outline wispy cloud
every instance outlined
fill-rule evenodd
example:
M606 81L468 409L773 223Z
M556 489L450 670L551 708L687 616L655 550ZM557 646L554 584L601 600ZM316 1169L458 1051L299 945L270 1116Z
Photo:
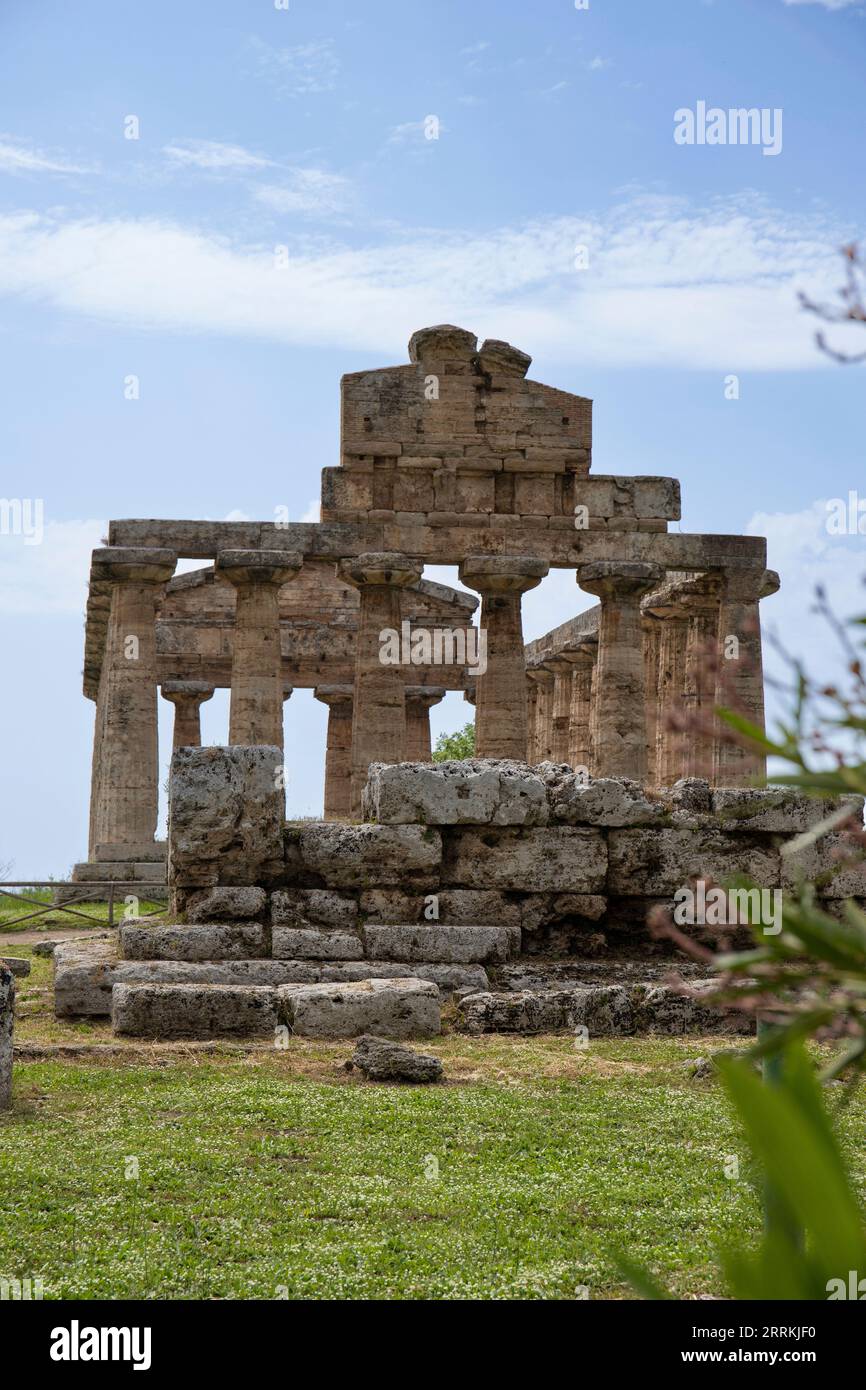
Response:
M297 213L320 216L336 215L345 211L351 200L352 184L346 177L329 173L316 168L295 168L288 171L284 181L277 183L260 184L253 189L253 195L260 202L278 213Z
M97 172L95 167L77 164L63 156L49 154L13 137L0 135L0 172L20 174L27 173L78 174Z
M83 612L86 600L89 571L90 553L106 533L107 522L96 520L74 520L61 522L46 521L41 545L29 545L17 536L0 536L0 612L17 615L78 614Z
M455 322L564 362L620 366L675 366L729 371L813 368L821 361L813 347L811 323L797 312L796 289L831 293L837 272L835 249L849 230L817 214L786 214L753 197L723 199L701 207L680 199L632 195L604 217L554 217L483 232L398 231L368 247L310 246L277 265L272 246L247 246L180 224L154 220L67 220L22 214L0 218L0 294L30 296L55 309L144 327L250 336L303 345L337 346L393 354L424 323Z
M271 166L272 161L236 145L206 140L186 140L174 142L163 147L163 152L173 164L215 172L254 172Z
M783 0L786 5L818 4L830 11L838 11L862 4L862 0Z
M276 48L255 37L250 40L249 47L255 56L259 72L284 95L302 96L334 90L340 69L340 64L332 40L320 40L284 48Z
M599 71L607 69L613 65L613 60L599 56L595 56L585 65L592 71Z

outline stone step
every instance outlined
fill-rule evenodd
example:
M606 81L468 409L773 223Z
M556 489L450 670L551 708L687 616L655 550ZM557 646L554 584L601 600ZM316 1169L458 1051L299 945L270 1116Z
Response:
M126 960L171 961L212 961L270 957L270 931L263 924L252 922L211 924L149 925L140 920L121 924L120 930L120 954Z
M462 997L458 1006L458 1030L476 1034L491 1032L532 1034L565 1031L579 1033L582 1045L591 1044L592 1038L652 1033L673 1035L694 1034L721 1034L748 1035L754 1032L754 1020L734 1009L713 1008L690 995L684 995L655 981L628 985L592 985L558 989L487 992Z
M98 863L109 864L115 862L160 862L165 863L167 855L167 841L154 841L127 845L96 845L94 851L94 860Z
M153 883L165 885L166 881L166 864L157 860L138 861L126 859L117 861L105 862L90 861L74 865L71 877L73 882L82 883L94 881L108 881Z
M284 1045L281 1027L299 1036L323 1038L352 1038L371 1032L390 1038L430 1037L440 1032L440 996L436 985L410 976L402 979L375 979L345 984L286 984L279 987L213 984L115 984L112 990L112 1028L117 1035L163 1039L179 1038L204 1039L219 1037L272 1037L275 1046Z
M371 978L421 978L437 985L444 997L459 992L479 992L489 989L488 974L482 966L425 962L278 960L264 958L228 961L202 961L118 960L116 944L111 938L103 937L57 943L54 952L54 977L55 1011L58 1017L109 1017L113 984L118 983L251 985L276 987L284 984L349 983Z
M380 958L407 961L419 960L464 963L504 962L514 951L519 950L520 934L517 928L486 925L414 925L368 924L360 930L367 957L373 960Z

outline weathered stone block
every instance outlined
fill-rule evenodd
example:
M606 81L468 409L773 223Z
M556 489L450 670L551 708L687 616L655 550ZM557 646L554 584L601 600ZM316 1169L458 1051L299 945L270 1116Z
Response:
M262 924L252 923L201 925L153 926L124 923L120 929L121 954L125 959L205 961L264 957L269 954L268 932Z
M115 984L112 993L112 1027L115 1034L159 1039L185 1038L202 1039L241 1036L273 1036L278 1020L276 1009L276 991L269 987L204 984Z
M552 768L546 778L552 821L572 825L591 825L603 827L620 827L652 824L665 816L665 810L661 804L648 799L639 783L625 778L599 778L586 781L573 772L562 772L556 765L542 764L540 768Z
M208 886L218 884L267 884L282 872L284 801L280 775L284 757L277 747L228 746L179 748L172 758L169 786L169 883L184 886Z
M27 959L22 957L6 956L0 956L0 967L4 967L10 971L15 978L24 978L30 975L32 967L31 962Z
M442 889L432 894L408 894L395 890L374 890L360 894L360 912L368 921L395 924L418 922L450 924L471 924L481 922L494 922L503 926L518 927L521 921L520 902L501 891L469 889Z
M77 1016L103 1016L110 1013L111 991L113 984L112 968L118 960L118 944L116 938L101 937L78 941L62 941L57 943L53 952L55 1012L58 1017Z
M281 1019L298 1035L325 1038L355 1037L371 1032L394 1038L434 1036L440 1031L440 1001L438 988L429 982L410 977L403 979L375 979L343 985L322 984L310 986L286 985L276 991Z
M351 1061L346 1064L348 1068L357 1067L368 1080L376 1082L395 1081L419 1084L435 1083L441 1079L443 1072L442 1062L434 1056L417 1052L399 1044L369 1035L364 1035L358 1039Z
M314 923L321 926L351 930L356 926L358 915L358 902L356 897L327 889L302 889L298 890L274 892L271 897L271 916L273 924L301 926L306 923Z
M864 798L854 795L837 798L808 796L797 788L771 787L758 789L744 788L716 788L712 794L712 807L714 813L727 828L740 827L753 831L793 834L805 831L828 817L843 806L847 806L858 823L862 823Z
M14 1010L15 1006L15 981L12 973L4 964L0 962L0 1110L8 1109L11 1105L12 1087Z
M442 854L441 837L437 831L414 825L389 826L316 823L299 830L299 844L304 871L322 877L329 886L367 888L396 886L436 887Z
M533 1033L564 1030L574 1031L578 1026L585 1027L591 1037L623 1035L634 1031L634 1014L628 989L617 986L589 986L568 989L479 994L463 998L458 1006L461 1028L470 1033L499 1032Z
M744 834L676 827L657 829L613 829L608 834L609 865L608 893L623 896L661 896L674 893L692 877L723 883L739 875L747 876L760 887L772 888L780 885L780 867L778 851L760 840L754 840Z
M362 959L365 954L359 935L338 930L324 930L313 927L300 928L275 923L272 930L272 953L275 959L318 959L322 960L353 959Z
M421 823L427 825L477 824L514 825L542 825L548 820L546 789L541 779L528 765L501 760L468 759L441 763L372 764L364 794L364 814L382 824Z
M211 888L192 895L187 902L186 913L189 923L206 923L222 921L235 922L242 920L259 918L263 915L267 906L267 895L263 889L258 887Z
M802 879L815 884L818 896L831 900L866 897L866 859L862 848L855 845L842 834L830 833L805 849L789 855L782 854L782 884L785 889L795 890Z
M448 832L443 853L442 876L443 884L489 889L538 892L596 893L604 889L607 866L607 847L600 831L560 826L526 830L461 829Z
M366 954L372 959L386 959L400 961L422 961L456 963L481 963L507 960L512 939L507 928L498 926L419 926L383 924L364 926L362 933Z

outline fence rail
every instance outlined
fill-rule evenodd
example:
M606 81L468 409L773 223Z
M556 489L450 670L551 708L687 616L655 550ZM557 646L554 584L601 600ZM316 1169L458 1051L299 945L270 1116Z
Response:
M0 897L9 898L25 903L38 909L12 918L2 917L0 924L6 927L41 917L47 914L64 914L81 919L89 925L95 925L94 917L79 911L68 903L44 902L37 898L28 898L23 893L10 890L33 889L72 890L75 895L70 902L77 904L108 904L108 925L113 926L115 922L114 910L117 896L125 897L132 887L152 886L159 891L165 887L157 883L146 885L129 881L109 880L70 885L52 880L43 881L30 879L25 881L3 881L0 885ZM150 911L136 914L140 917L158 916L165 910L162 906ZM147 899L147 894L139 893L135 897Z

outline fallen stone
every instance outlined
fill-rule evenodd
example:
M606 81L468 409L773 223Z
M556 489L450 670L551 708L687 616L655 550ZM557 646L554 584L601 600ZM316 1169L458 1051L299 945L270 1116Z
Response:
M304 959L337 960L361 959L364 955L363 945L358 935L335 930L323 930L310 926L303 928L275 925L272 929L272 955L279 959Z
M361 929L366 955L372 959L391 959L401 961L435 961L451 963L480 963L505 961L510 953L513 940L508 928L496 926L471 926L370 924Z
M440 1030L440 1001L438 988L429 982L410 977L402 979L373 979L345 985L321 984L309 986L289 985L279 987L277 994L280 1017L297 1035L324 1038L356 1037L371 1031L392 1038L436 1036Z
M29 959L18 957L0 956L0 966L4 965L16 978L24 978L30 975L32 967Z
M315 823L302 827L297 833L302 863L306 872L320 876L330 886L368 889L378 887L436 887L442 855L442 842L438 831L418 826L347 825L335 823Z
M358 904L356 897L326 889L302 889L298 890L274 892L271 896L271 918L273 923L290 926L300 926L306 923L314 923L321 926L351 930L357 926Z
M269 954L268 934L264 925L253 923L194 925L151 926L123 923L120 929L120 953L125 959L207 961L263 957Z
M356 1066L370 1082L395 1081L419 1084L437 1083L443 1076L443 1066L441 1060L431 1054L424 1054L389 1040L369 1035L362 1035L357 1041L351 1061L346 1064L348 1070Z
M202 893L192 895L187 905L186 915L188 923L234 922L262 917L267 907L267 893L260 887L220 887L209 889Z
M8 1109L11 1105L12 1094L13 1038L15 999L15 981L12 972L0 960L0 1110Z
M546 824L548 819L547 795L543 781L528 765L507 760L468 759L438 763L372 764L363 796L364 816L381 824L401 824L420 823L426 825L479 824L524 826Z
M442 866L442 880L444 885L530 892L560 892L594 894L604 890L607 862L607 845L599 830L561 826L523 830L505 829L499 831L467 828L450 832L445 841Z
M276 990L266 987L190 984L155 985L149 984L116 984L112 991L112 1029L118 1035L161 1039L184 1038L207 1039L225 1036L273 1036L279 1020L276 1009Z

